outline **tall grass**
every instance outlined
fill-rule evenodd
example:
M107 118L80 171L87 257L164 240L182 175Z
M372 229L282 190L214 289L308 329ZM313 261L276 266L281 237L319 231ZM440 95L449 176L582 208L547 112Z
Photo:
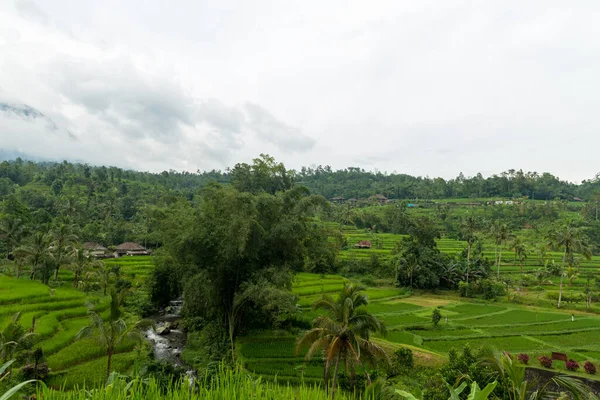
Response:
M195 399L228 400L234 399L243 400L326 400L330 399L326 392L318 385L301 384L297 386L283 385L254 378L247 374L237 371L223 370L210 381L205 381L193 386L184 381L161 388L155 380L151 379L145 382L136 380L128 386L125 381L117 381L101 389L86 390L82 388L68 392L63 392L48 388L38 388L37 398L42 398L46 400L144 400L148 399L159 400L190 400ZM349 400L352 398L338 392L334 398L338 400Z

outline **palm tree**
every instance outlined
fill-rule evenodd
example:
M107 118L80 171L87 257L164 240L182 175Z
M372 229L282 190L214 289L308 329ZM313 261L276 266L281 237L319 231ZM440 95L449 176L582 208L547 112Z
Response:
M77 198L73 197L74 196L70 196L64 199L64 203L61 204L61 210L67 218L71 221L82 214L82 210L81 203L78 202Z
M6 250L6 260L8 260L12 252L19 244L26 232L25 230L25 226L22 220L17 218L7 218L0 221L0 239L5 242Z
M35 232L29 239L26 244L14 250L16 256L24 257L27 262L31 264L30 280L34 280L36 273L41 272L41 279L44 284L48 283L50 275L51 259L51 255L50 248L51 238L49 235L42 232Z
M549 232L548 237L550 244L558 248L564 248L560 276L559 296L557 306L559 309L562 299L563 283L563 279L565 275L565 265L568 256L571 259L574 252L580 252L586 259L591 260L591 252L589 248L586 244L582 233L580 229L575 227L571 222L569 222L560 227Z
M356 366L360 365L364 370L368 383L371 383L370 377L364 365L363 360L373 366L382 359L389 363L389 358L382 348L370 341L371 333L377 333L386 334L386 329L382 322L367 311L368 300L366 296L361 293L362 287L351 284L345 284L337 299L334 300L331 296L326 295L312 305L314 310L321 309L327 313L318 317L313 322L313 328L302 336L297 342L296 354L304 347L309 347L305 357L306 362L319 351L323 351L325 361L324 378L325 385L327 389L331 367L335 365L332 388L332 398L335 392L340 362L345 363L345 370L355 374Z
M547 249L547 244L545 243L541 243L536 246L535 250L540 260L540 265L544 265L546 261Z
M479 229L479 221L473 216L471 215L466 217L461 221L460 228L462 239L467 242L467 262L470 262L471 249L473 245L477 239L476 233Z
M502 251L504 243L511 237L511 233L509 228L506 223L500 223L499 221L495 221L491 228L491 236L493 237L495 244L495 255L497 270L497 275L499 279L500 273L500 266L502 255Z
M523 262L527 257L528 251L527 246L523 243L519 243L514 249L515 252L519 261L520 268L520 272L523 273Z
M126 295L126 291L117 292L113 287L111 294L110 318L105 322L99 314L90 308L90 324L80 330L76 336L77 340L88 337L92 337L96 339L100 345L106 349L107 361L106 379L110 375L112 358L118 345L128 340L133 341L140 342L144 339L139 330L146 328L151 325L149 321L143 320L137 322L133 324L128 324L122 317L122 313L120 309Z
M70 266L74 274L73 285L75 288L84 276L90 267L100 267L101 262L99 261L93 260L91 256L87 254L83 248L77 248L73 251L72 258L72 262Z
M32 345L32 337L35 333L29 332L18 323L21 313L17 313L13 316L12 320L0 334L0 360L7 361L13 358L18 351L30 349Z
M573 280L578 278L579 274L577 268L573 267L567 267L566 271L565 272L567 279L568 277L569 282L569 286L572 286L572 282Z
M598 399L584 383L580 380L563 375L556 375L547 381L542 385L525 380L525 366L517 363L511 356L504 352L500 353L489 347L484 347L481 352L481 356L480 363L495 370L507 385L508 400L531 400L556 399L560 394L551 390L557 386L561 391L565 391L572 395L573 399Z
M399 261L399 267L403 266L405 271L408 276L411 289L413 286L413 278L414 274L420 272L422 267L416 254L410 253L403 257Z
M90 273L91 277L95 276L98 280L100 285L103 289L103 295L107 295L107 290L111 282L111 274L113 274L113 269L109 268L101 261L97 261L94 265L96 268L95 272Z
M79 239L72 231L72 227L63 223L52 233L53 238L52 245L53 250L52 253L54 260L55 271L54 272L54 281L56 281L58 277L58 272L61 266L70 264L70 254L71 246Z
M522 240L517 236L515 236L510 244L510 249L514 251L514 259L512 260L516 261L517 259L517 249L521 246L523 245Z

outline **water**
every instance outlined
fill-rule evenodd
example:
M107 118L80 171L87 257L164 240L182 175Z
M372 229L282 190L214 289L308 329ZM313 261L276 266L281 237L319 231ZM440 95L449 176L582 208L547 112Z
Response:
M186 341L186 336L184 332L178 328L177 321L181 316L181 312L184 302L180 300L170 301L170 305L161 314L151 317L155 322L156 328L150 328L145 332L145 336L153 346L154 350L154 355L157 360L166 362L179 367L187 367L181 358L181 353ZM169 332L160 335L156 332L166 326L170 326Z

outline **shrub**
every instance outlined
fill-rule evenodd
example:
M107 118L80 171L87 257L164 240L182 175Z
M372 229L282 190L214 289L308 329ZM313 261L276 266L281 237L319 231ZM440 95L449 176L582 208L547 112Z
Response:
M413 368L414 366L413 352L408 348L402 347L397 350L394 353L392 361L392 375L396 375L407 372Z
M530 358L527 354L523 353L519 353L517 356L517 360L523 364L528 364Z
M460 281L458 285L458 289L460 297L472 298L474 294L474 286L472 282L466 283L468 282Z
M498 296L502 296L505 294L504 285L501 283L496 282L489 279L482 279L479 283L480 290L483 294L484 299L491 300L495 300Z
M584 364L584 369L587 373L591 374L595 374L596 372L596 367L592 362L588 361L587 360Z
M580 367L579 363L576 361L571 359L566 362L566 368L570 371L577 371Z
M552 363L553 363L551 358L547 356L542 356L538 358L539 361L541 366L548 368L552 368Z
M435 308L432 313L432 321L435 327L436 327L441 319L441 313L439 309L440 308Z

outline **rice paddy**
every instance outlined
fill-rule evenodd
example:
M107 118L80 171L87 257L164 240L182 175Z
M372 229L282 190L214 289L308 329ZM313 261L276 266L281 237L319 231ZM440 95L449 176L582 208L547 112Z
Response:
M110 299L97 294L85 293L72 287L72 273L66 270L59 273L59 284L52 288L26 278L17 279L13 277L0 275L0 329L5 328L12 320L16 313L20 313L18 322L26 328L34 331L35 348L41 348L51 371L49 382L51 386L70 388L103 380L106 372L106 363L105 350L93 340L74 340L81 328L89 324L88 305L93 303L96 310L106 317ZM143 282L150 272L152 267L151 257L128 257L126 258L106 260L106 265L121 265L121 277L131 281L135 284ZM120 372L127 372L131 367L136 357L133 343L125 343L118 348L113 360L113 369Z
M558 310L543 302L544 308L513 303L505 300L494 302L459 298L452 292L441 294L417 293L410 295L399 288L379 288L369 288L365 291L370 300L369 311L384 321L388 329L387 337L376 338L379 344L392 349L399 345L408 346L416 352L415 362L438 363L445 358L451 348L459 349L466 345L476 348L485 345L491 345L501 350L513 353L526 353L530 355L532 364L537 364L537 357L555 351L565 352L571 358L581 361L588 360L600 363L600 345L595 344L600 331L600 316L590 313L585 313L581 305L578 310ZM323 372L320 360L303 361L303 353L294 355L295 336L262 336L242 338L239 343L239 353L246 369L267 378L290 382L319 380ZM324 294L335 296L346 280L340 277L301 273L296 276L293 292L299 295L300 316L308 322L315 318L319 313L310 309L310 304ZM434 328L431 322L431 312L438 307L443 315L439 326Z

